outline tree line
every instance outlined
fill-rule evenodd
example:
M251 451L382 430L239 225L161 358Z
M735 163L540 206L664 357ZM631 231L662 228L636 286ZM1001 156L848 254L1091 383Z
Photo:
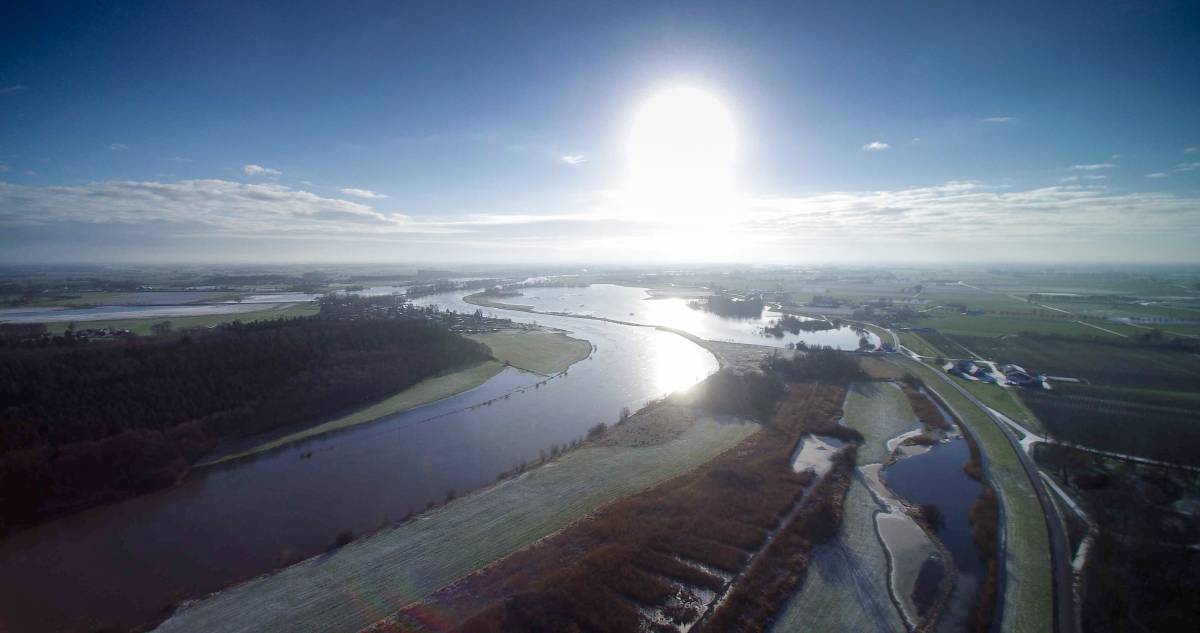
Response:
M0 352L0 519L2 527L115 500L174 484L187 472L190 464L223 437L247 435L297 423L317 422L383 398L449 368L490 358L487 347L421 320L381 320L349 321L309 318L236 324L214 331L100 344L7 349Z

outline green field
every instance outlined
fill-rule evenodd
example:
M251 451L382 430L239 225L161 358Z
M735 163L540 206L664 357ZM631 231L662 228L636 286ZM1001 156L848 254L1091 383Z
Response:
M1039 501L1014 449L1002 432L987 415L944 381L941 374L928 366L906 358L898 358L895 362L923 380L927 387L938 393L976 438L988 462L988 477L997 491L1004 508L1005 560L1006 585L1004 599L1002 629L1004 633L1039 633L1053 630L1053 608L1050 545L1044 516Z
M1045 430L1040 421L1017 395L1023 391L1015 387L1005 387L998 385L952 377L950 378L965 388L986 405L1020 424L1035 434L1042 434Z
M520 476L466 496L396 528L386 529L336 550L210 596L181 609L158 629L163 632L232 630L327 631L357 631L444 586L566 526L607 503L645 489L698 466L730 448L758 429L758 425L702 418L673 440L649 446L585 446Z
M467 337L483 343L489 347L495 357L523 370L550 376L564 371L573 364L588 357L593 347L588 341L569 337L564 333L545 330L536 330L514 329L480 334L472 334Z
M953 335L984 336L996 337L1027 332L1056 335L1089 338L1101 337L1119 340L1121 336L1108 333L1090 326L1075 322L1074 317L1060 318L1026 318L996 315L969 315L948 311L934 311L925 317L912 321L913 327L932 327L940 333ZM1137 335L1146 331L1131 326L1115 323L1096 321L1096 326L1127 336Z
M251 321L312 316L319 312L319 307L313 302L291 304L284 303L268 309L232 314L221 314L181 317L161 317L137 319L82 321L76 323L76 329L95 329L108 328L120 330L127 329L136 334L143 335L151 335L156 324L167 322L176 330L192 328L207 328L223 323L238 321L246 323ZM66 330L69 324L65 322L47 324L47 330L59 335Z
M923 336L915 332L898 331L897 334L900 339L902 345L917 354L925 357L934 358L938 356L949 358L954 355L948 355L925 340Z

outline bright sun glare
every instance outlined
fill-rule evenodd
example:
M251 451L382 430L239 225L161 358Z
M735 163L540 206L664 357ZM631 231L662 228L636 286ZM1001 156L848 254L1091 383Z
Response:
M732 187L737 138L733 118L723 103L711 93L693 87L672 87L658 92L641 107L635 119L629 140L630 192L633 212L647 214L669 222L707 222L720 219L728 209Z

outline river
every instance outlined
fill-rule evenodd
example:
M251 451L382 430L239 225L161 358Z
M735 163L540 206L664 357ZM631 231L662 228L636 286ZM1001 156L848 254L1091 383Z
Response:
M194 472L180 486L50 522L12 535L0 547L0 629L18 631L90 631L105 626L126 628L163 614L176 602L200 596L327 549L342 529L362 533L421 510L430 500L441 502L450 490L460 493L486 485L519 461L536 459L539 452L582 436L591 425L615 422L623 406L635 410L649 400L697 382L718 368L712 354L678 335L653 329L589 320L505 312L506 316L565 329L595 345L593 356L572 366L567 374L533 388L543 377L509 368L481 387L424 407L268 453ZM460 301L455 295L424 297L422 302L448 304ZM500 396L489 406L474 406Z
M784 315L766 308L758 318L729 318L689 306L687 300L676 297L652 298L644 288L604 284L593 284L585 287L535 287L520 289L522 295L495 299L499 303L527 306L539 313L561 313L610 319L648 325L664 326L688 332L703 339L780 347L799 342L848 350L856 350L863 335L874 345L880 345L878 336L846 326L814 332L784 333L778 337L764 334L763 329ZM479 307L440 295L416 300L421 304L437 304L442 307L459 311L473 311Z

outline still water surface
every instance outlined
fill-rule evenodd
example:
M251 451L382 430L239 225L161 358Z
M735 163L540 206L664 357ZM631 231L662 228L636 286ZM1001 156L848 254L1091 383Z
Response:
M982 492L982 484L964 474L963 467L970 458L969 448L963 437L959 436L934 446L927 452L900 460L886 467L883 471L887 486L900 496L917 505L932 504L940 509L942 521L936 532L938 538L950 552L959 575L949 603L938 627L939 631L966 630L970 613L986 571L975 548L969 516L970 510Z

